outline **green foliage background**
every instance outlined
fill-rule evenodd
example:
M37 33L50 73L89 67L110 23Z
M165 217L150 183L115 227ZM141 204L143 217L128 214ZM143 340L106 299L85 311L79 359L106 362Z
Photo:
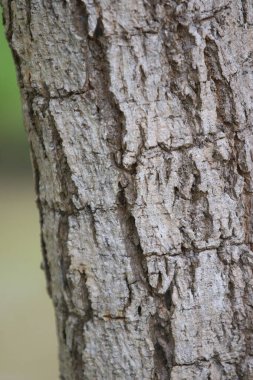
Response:
M2 22L0 22L0 170L8 174L9 171L15 171L16 175L21 172L23 174L30 171L29 157L26 138L24 131L19 90L17 85L16 74L13 59L4 34L4 28ZM1 19L2 21L2 15L0 15Z
M16 75L13 60L11 56L7 42L4 35L4 28L2 22L0 25L0 45L1 47L0 54L0 111L2 128L1 129L1 137L7 140L11 138L16 140L20 142L20 138L23 139L23 135L21 127L23 123L22 116L18 87L17 86Z

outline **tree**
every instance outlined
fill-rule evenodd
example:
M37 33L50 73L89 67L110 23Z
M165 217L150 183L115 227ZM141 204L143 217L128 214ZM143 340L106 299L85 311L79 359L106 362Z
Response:
M133 0L124 1L62 0L46 1L34 0L2 1L7 35L14 55L22 94L27 130L30 143L41 221L43 259L49 292L54 304L58 329L61 378L65 380L98 379L253 379L253 338L252 311L253 305L252 200L253 156L252 113L253 7L250 1L223 0L219 1Z

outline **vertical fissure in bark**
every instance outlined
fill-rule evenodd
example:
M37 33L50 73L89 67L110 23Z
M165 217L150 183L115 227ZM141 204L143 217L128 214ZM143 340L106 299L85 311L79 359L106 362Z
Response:
M73 3L73 8L72 13L73 17L73 21L76 30L80 36L80 37L84 38L84 42L87 38L88 32L88 16L84 1L80 0L74 0Z
M152 290L147 280L147 268L146 259L143 253L138 233L135 222L135 219L132 213L131 209L135 199L135 191L133 182L133 175L128 174L127 176L124 174L119 185L119 189L117 199L119 220L121 225L122 231L124 237L124 241L126 246L126 250L131 260L132 268L136 281L140 281L150 294L152 295ZM128 193L126 196L126 191Z
M245 242L252 251L253 247L253 242L252 237L253 227L252 208L253 210L252 199L252 181L251 174L247 165L246 160L245 154L246 154L244 146L245 142L239 138L238 133L235 133L234 138L235 155L236 169L239 175L243 178L244 184L243 189L242 200L244 207L244 224L245 238Z
M171 379L171 373L172 369L175 364L175 342L173 334L172 329L171 319L174 311L173 294L175 283L173 278L170 285L164 294L159 294L153 288L153 295L155 299L157 313L150 319L150 328L152 332L152 338L154 346L154 379L158 379L162 380Z
M69 351L71 359L72 365L72 373L76 376L78 380L82 380L83 372L82 352L84 345L83 331L84 323L83 316L76 312L75 307L72 302L72 287L71 279L69 273L70 272L71 260L68 250L67 251L66 246L68 239L68 216L63 214L60 219L59 226L59 234L58 232L59 239L60 259L60 263L62 278L64 299L62 300L61 313L66 316L63 320L62 331L63 336L66 347ZM68 343L67 334L68 328L67 324L69 319L71 319L72 326L73 341Z
M77 380L82 380L83 378L85 364L82 359L83 351L85 345L84 328L85 324L93 318L93 313L89 296L89 292L86 283L87 279L84 268L78 272L79 282L78 280L79 300L79 305L77 306L73 301L75 297L73 293L76 291L76 281L72 281L72 276L76 275L75 270L72 269L71 254L68 249L69 217L66 213L61 212L58 228L58 244L60 256L60 264L63 288L63 296L60 303L58 301L55 306L59 311L56 317L63 316L57 321L61 329L61 335L70 359L72 368L70 372ZM79 307L81 303L83 307Z
M107 45L106 41L103 37L102 19L99 18L98 22L100 30L99 36L96 32L97 26L93 37L88 37L89 48L92 55L92 59L98 67L98 77L99 87L93 89L97 91L102 91L102 102L100 102L100 98L96 98L98 114L103 118L103 113L110 111L114 119L114 125L107 125L107 132L106 141L109 149L112 155L112 164L116 165L119 169L124 170L122 163L123 151L124 116L113 94L110 89L110 73L107 52ZM89 69L92 70L92 62ZM102 109L106 107L108 109Z
M33 40L33 38L31 28L31 0L26 0L26 7L27 19L27 23L30 36L30 39Z
M243 20L244 24L247 24L247 0L241 0L241 4L242 10Z
M4 12L3 13L2 18L3 16L3 21L5 28L6 35L8 39L10 46L13 32L13 28L12 11L12 0L11 0L7 2L7 10ZM2 2L0 5L2 6ZM11 46L12 48L13 50L13 46ZM13 51L12 49L12 53L13 55ZM16 67L17 69L17 66Z
M55 152L56 170L59 177L59 181L61 184L61 202L65 211L71 212L75 212L76 207L73 201L74 198L78 199L78 190L71 176L71 172L64 149L63 142L52 115L49 110L49 118L50 126L52 133L53 143L54 141Z
M127 247L127 251L131 259L132 267L136 277L136 281L141 281L141 282L155 302L156 308L158 311L149 321L152 339L154 346L154 379L159 379L161 380L170 379L170 374L173 365L174 349L174 340L170 323L170 319L173 311L173 304L172 300L173 284L171 283L170 287L163 296L156 293L147 280L148 273L146 259L141 246L139 237L135 222L135 219L131 212L131 208L125 195L124 188L119 183L118 202L119 216ZM128 307L131 303L131 286L129 286L129 298ZM141 317L141 305L138 308L138 313ZM169 316L164 314L168 314L169 311ZM162 314L164 318L161 317ZM161 309L162 311L160 316Z
M43 235L43 233L41 230L40 243L41 241L41 246L43 261L41 264L41 269L44 270L46 278L46 284L48 293L51 299L52 297L52 282L51 271L49 262L47 249L45 239ZM43 216L41 207L42 206L37 203L38 204L38 207L40 215L40 225L43 226Z
M156 303L158 312L151 318L150 325L151 331L153 331L152 335L153 339L154 347L154 379L158 379L162 380L171 379L171 373L172 369L175 364L175 343L173 333L172 331L171 318L173 314L173 307L172 294L174 285L172 281L169 288L164 295L156 295Z
M219 53L218 48L215 41L209 38L211 37L206 37L205 41L206 45L204 51L205 62L207 69L208 80L214 85L212 89L215 93L217 99L216 104L216 108L217 116L220 128L224 128L224 132L228 133L234 130L237 126L236 109L232 90L229 82L222 72L221 64L219 58Z
M194 37L189 32L189 26L183 24L179 17L176 14L175 8L170 17L169 26L164 25L163 34L163 40L166 57L165 60L165 66L168 71L169 85L170 93L179 100L185 113L186 121L191 126L194 141L201 133L201 121L199 111L201 108L202 101L200 91L200 86L197 68L192 66L192 51L190 47L194 45ZM186 78L191 90L186 92L184 87L182 85ZM184 56L184 66L180 60L180 56Z

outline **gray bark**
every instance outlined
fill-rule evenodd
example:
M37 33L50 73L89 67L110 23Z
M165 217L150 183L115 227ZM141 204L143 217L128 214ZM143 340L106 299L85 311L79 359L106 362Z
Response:
M98 379L158 379L185 380L253 379L253 283L252 220L253 136L252 132L253 66L253 6L251 1L225 0L158 1L146 0L26 0L12 1L2 0L7 34L16 62L33 162L41 221L43 257L49 292L54 303L58 330L61 378L65 380Z

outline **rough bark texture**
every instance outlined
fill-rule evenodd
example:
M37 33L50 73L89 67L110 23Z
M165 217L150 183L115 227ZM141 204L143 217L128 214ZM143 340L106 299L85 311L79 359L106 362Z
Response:
M24 0L12 1L2 0L7 34L17 64L34 167L41 220L44 263L48 286L55 308L58 329L61 380L100 379L253 380L253 253L252 216L253 142L252 126L253 118L253 6L251 0L193 0L189 1L163 0Z

